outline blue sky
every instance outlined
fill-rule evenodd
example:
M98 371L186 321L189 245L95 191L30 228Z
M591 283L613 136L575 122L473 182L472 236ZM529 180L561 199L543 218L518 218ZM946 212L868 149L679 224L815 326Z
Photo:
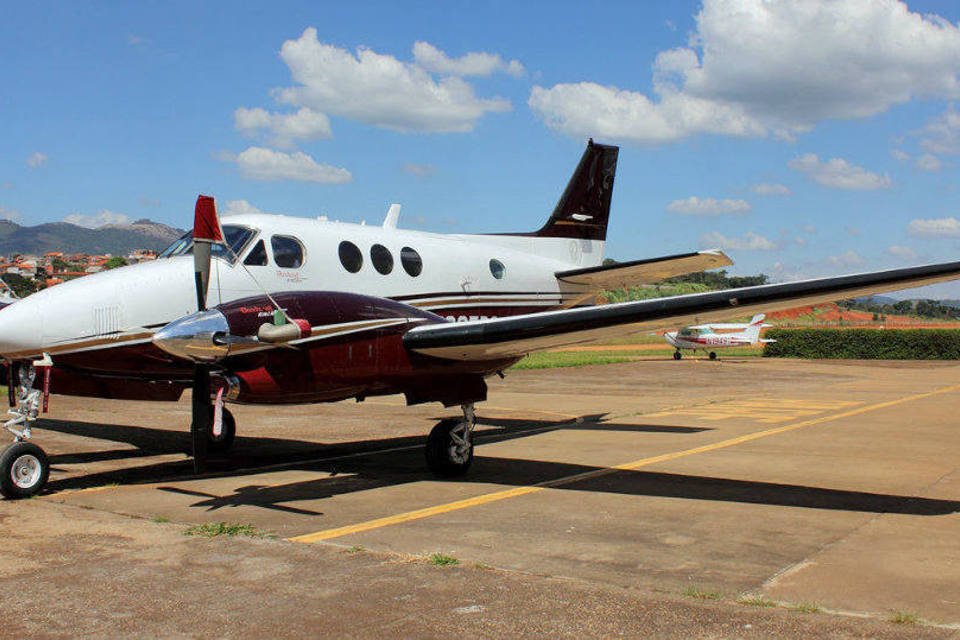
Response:
M552 208L589 137L621 147L607 255L624 260L717 246L727 249L742 275L763 271L780 280L960 259L960 196L956 184L960 142L960 4L944 2L855 1L829 4L715 0L706 2L636 3L527 3L197 3L8 3L0 32L0 214L26 225L65 219L85 224L148 218L183 227L189 225L196 193L217 195L221 210L253 210L379 223L391 201L404 204L400 225L443 232L521 231L536 228ZM960 287L952 285L935 293L960 297Z

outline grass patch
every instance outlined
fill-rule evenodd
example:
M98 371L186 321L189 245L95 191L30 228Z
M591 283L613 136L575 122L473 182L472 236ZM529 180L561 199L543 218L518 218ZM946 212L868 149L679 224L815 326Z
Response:
M737 602L744 605L763 607L773 607L778 606L776 602L760 594L745 594L738 598Z
M708 600L721 600L724 595L722 591L705 589L697 586L692 585L683 589L682 594L689 597Z
M439 553L434 553L429 556L430 563L435 566L447 566L459 564L459 560L454 557Z
M916 624L920 622L920 619L918 615L914 613L903 611L894 611L890 618L890 621L897 624Z
M184 531L184 535L212 538L221 536L234 537L239 536L261 538L274 537L273 535L261 531L252 525L244 523L236 523L218 522L191 526Z
M167 517L163 516L155 516L151 518L151 522L152 522L159 524L163 524L171 522L169 521L171 520Z
M820 605L814 602L802 602L794 605L790 607L791 610L803 613L816 613L821 611Z
M345 550L346 553L353 554L360 553L366 549L361 545L353 545Z
M571 367L628 362L634 360L632 356L607 355L602 352L536 352L525 357L511 368L516 369L541 369Z

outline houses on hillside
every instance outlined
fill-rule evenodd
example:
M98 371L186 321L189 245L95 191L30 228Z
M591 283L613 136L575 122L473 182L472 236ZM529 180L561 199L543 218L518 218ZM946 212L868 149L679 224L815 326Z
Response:
M0 256L0 277L7 274L18 277L13 279L21 282L30 280L34 290L56 285L68 280L98 272L111 267L157 259L157 251L140 249L132 252L126 256L115 257L111 254L88 254L80 253L68 254L58 251L47 252L41 256L28 254L17 254L10 256Z

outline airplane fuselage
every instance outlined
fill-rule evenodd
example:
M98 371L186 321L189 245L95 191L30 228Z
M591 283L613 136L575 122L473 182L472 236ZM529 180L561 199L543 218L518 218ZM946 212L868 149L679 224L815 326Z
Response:
M255 402L312 402L395 392L400 387L390 380L422 374L424 395L431 386L474 384L463 381L496 372L512 362L489 362L470 371L451 372L451 363L407 354L400 344L400 336L412 323L463 322L548 310L573 305L591 294L585 287L559 281L554 272L597 265L602 261L603 241L562 238L450 235L264 214L225 218L224 229L236 255L222 250L212 261L207 306L229 307L236 316L252 309L266 321L271 307L267 294L289 293L286 304L310 306L313 335L285 349L239 354L224 364L235 400ZM158 398L178 397L191 371L190 363L170 356L151 343L156 330L196 311L192 258L187 237L178 251L157 260L103 272L43 290L0 311L4 331L0 338L0 350L9 360L28 359L49 353L57 366L55 391L109 397Z

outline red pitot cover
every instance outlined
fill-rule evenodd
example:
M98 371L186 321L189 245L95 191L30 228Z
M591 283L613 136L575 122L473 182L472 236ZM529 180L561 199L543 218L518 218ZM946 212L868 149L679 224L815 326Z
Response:
M215 202L213 197L203 195L199 195L196 203L195 214L195 219L193 231L193 239L197 241L215 243L223 243L223 232L217 215Z

